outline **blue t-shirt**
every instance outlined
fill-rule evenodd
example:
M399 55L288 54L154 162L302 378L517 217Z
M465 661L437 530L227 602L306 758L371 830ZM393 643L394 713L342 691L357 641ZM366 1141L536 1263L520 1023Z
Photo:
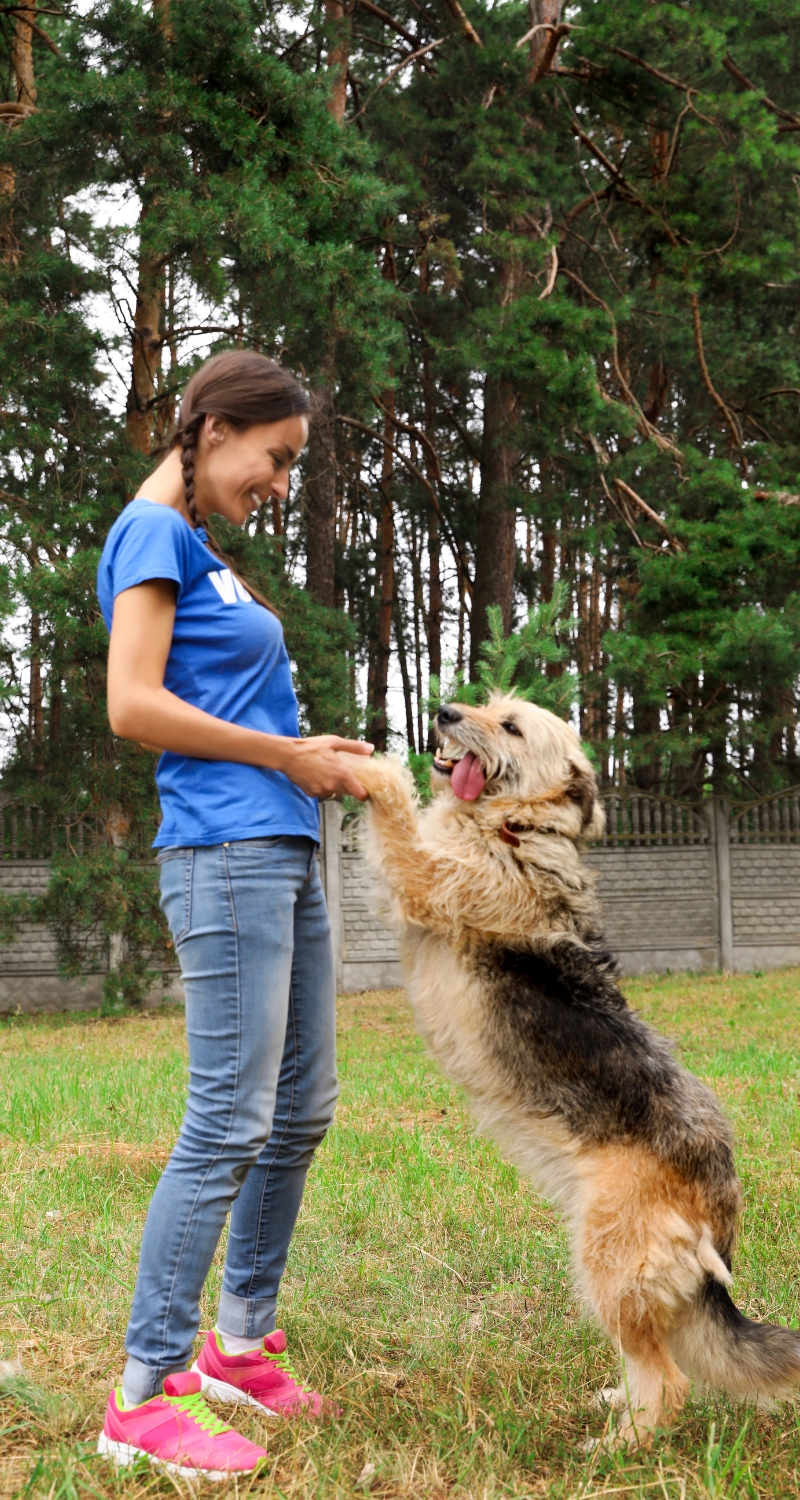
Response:
M174 508L139 498L128 505L109 531L98 569L98 597L107 629L111 628L114 600L121 591L151 580L170 579L178 586L173 636L164 679L164 686L181 699L220 719L269 734L298 737L298 708L281 627L276 617L257 603L205 544L205 531L193 530ZM281 772L239 763L205 760L165 751L159 759L156 775L163 817L154 847L206 846L246 838L301 835L319 839L318 805Z

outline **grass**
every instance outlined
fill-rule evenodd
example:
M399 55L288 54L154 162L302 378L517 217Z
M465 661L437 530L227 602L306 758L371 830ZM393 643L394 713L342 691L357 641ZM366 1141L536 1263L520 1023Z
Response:
M583 1316L570 1284L567 1245L557 1217L484 1140L475 1137L463 1100L436 1069L414 1034L401 991L340 1000L341 1101L336 1122L312 1171L284 1285L280 1316L298 1363L320 1387L339 1397L343 1415L327 1424L237 1416L237 1426L269 1444L270 1468L259 1479L238 1485L237 1496L454 1500L549 1496L589 1500L601 1495L681 1500L800 1496L800 1420L791 1406L767 1416L715 1399L696 1400L649 1457L586 1455L586 1440L603 1432L590 1395L615 1377L615 1354L604 1337ZM124 1332L142 1222L182 1113L185 1063L180 1012L165 1010L108 1021L88 1015L9 1018L0 1028L0 1352L0 1495L46 1500L218 1493L225 1487L175 1481L151 1472L116 1475L93 1452L110 1381L121 1371ZM628 982L630 998L664 1031L678 1040L686 1063L712 1084L735 1122L747 1209L735 1269L735 1298L753 1317L800 1323L797 1175L800 1170L800 970L762 976L677 976ZM221 1269L220 1255L210 1277L201 1326L212 1322Z

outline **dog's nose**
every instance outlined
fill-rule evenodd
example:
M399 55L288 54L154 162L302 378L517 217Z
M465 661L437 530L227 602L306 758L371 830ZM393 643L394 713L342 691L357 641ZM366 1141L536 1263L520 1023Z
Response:
M442 727L455 724L461 721L463 716L456 708L450 705L443 705L439 710L437 714L437 723Z

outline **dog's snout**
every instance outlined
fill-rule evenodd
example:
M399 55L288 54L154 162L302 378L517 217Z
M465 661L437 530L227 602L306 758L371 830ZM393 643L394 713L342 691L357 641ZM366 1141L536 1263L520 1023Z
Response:
M439 710L437 714L437 723L442 727L455 724L461 722L463 715L454 707L450 705L443 705Z

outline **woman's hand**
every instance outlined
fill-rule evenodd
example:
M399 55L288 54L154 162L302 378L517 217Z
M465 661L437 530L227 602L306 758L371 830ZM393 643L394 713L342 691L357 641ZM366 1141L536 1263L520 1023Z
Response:
M177 587L169 580L154 580L121 592L115 600L109 651L108 676L108 713L113 733L157 751L167 751L200 759L243 763L281 771L309 795L320 797L350 795L365 801L367 793L338 752L371 756L373 746L332 736L293 739L263 733L217 718L182 700L163 686L174 625Z
M350 741L335 735L324 735L285 741L285 762L277 767L310 796L322 798L350 795L365 801L367 794L355 771L342 756L341 752L368 757L373 753L373 746L367 743Z

